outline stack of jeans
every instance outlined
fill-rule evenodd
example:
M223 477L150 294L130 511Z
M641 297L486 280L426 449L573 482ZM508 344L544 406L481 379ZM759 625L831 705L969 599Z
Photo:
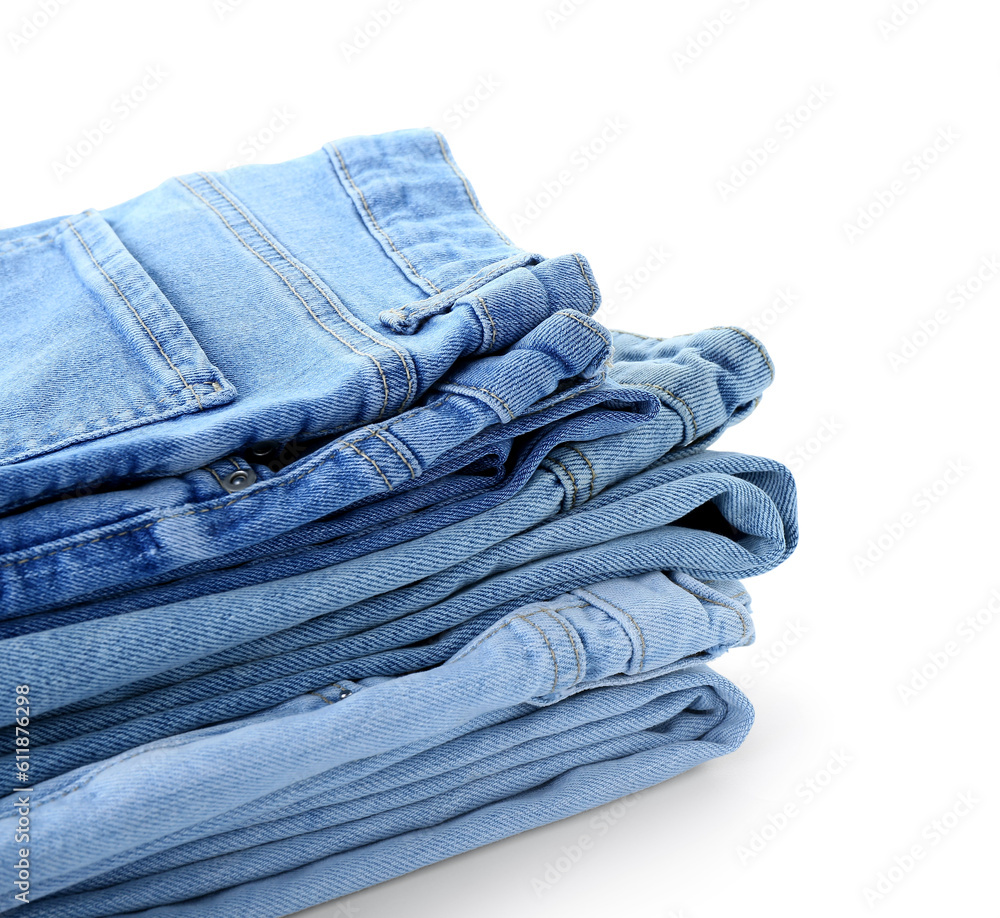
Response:
M709 448L756 407L774 372L763 345L740 328L716 328L663 340L607 330L595 320L599 286L584 256L545 257L519 249L490 222L440 134L407 131L345 140L292 162L180 177L122 205L0 232L0 638L11 742L0 754L12 783L0 824L3 863L21 865L0 907L40 916L280 916L648 787L740 745L754 717L744 695L704 664L754 636L749 597L739 580L779 565L797 544L794 481L779 462Z

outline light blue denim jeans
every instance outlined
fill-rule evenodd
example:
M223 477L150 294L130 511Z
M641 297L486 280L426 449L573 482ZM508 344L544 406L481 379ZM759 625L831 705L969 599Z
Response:
M178 901L269 878L336 856L347 863L324 871L324 884L304 905L363 887L416 866L634 791L738 746L751 722L750 706L734 688L697 664L753 636L747 593L734 581L701 582L684 574L653 574L595 584L516 609L470 641L442 665L399 677L372 677L306 694L254 716L155 742L35 787L32 804L35 895L47 897L27 907L28 915L111 915ZM412 858L410 834L433 827L437 841ZM283 906L264 896L250 914L281 915ZM204 900L196 899L176 914L206 914ZM379 843L378 856L358 859L354 849ZM511 814L512 823L488 816L494 807ZM116 831L107 832L108 812L114 812Z
M0 637L7 637L280 578L363 555L413 539L496 506L521 489L544 458L561 442L604 441L593 455L601 470L587 468L583 481L588 498L616 477L669 454L676 456L702 449L753 409L772 376L768 361L759 345L739 330L722 328L660 341L615 333L614 358L608 379L595 388L572 395L541 411L535 411L506 424L495 424L442 458L437 465L378 500L369 499L326 520L301 527L245 549L122 586L106 588L55 614L41 612L0 623ZM622 441L611 438L643 422L642 434ZM563 462L558 463L568 486L576 480ZM565 501L571 507L584 499L570 490ZM301 550L323 542L323 551ZM570 455L582 456L583 442Z
M606 330L592 319L600 292L582 255L548 259L516 248L489 221L439 134L415 131L344 141L290 163L184 176L120 206L0 233L0 292L38 307L11 313L0 342L16 359L0 367L0 669L5 683L32 685L32 903L0 902L38 916L284 914L641 789L740 745L753 719L747 699L702 664L754 638L748 595L737 579L773 569L798 542L794 481L778 462L706 449L754 409L774 372L763 345L739 328L718 328L662 341ZM17 860L15 793L0 812L0 858Z
M0 331L0 611L9 616L253 544L413 479L442 455L491 424L505 422L600 381L610 350L610 335L589 317L600 304L596 281L581 255L548 259L516 248L489 221L440 136L429 130L348 139L293 162L181 177L119 206L0 232L0 291L5 305ZM308 444L309 455L260 481L247 459L256 446L292 440Z
M46 778L156 739L258 711L323 685L378 675L400 675L444 662L462 643L524 602L588 584L595 578L661 570L687 571L703 578L735 577L767 571L789 556L797 540L793 483L786 469L772 461L710 451L652 469L598 495L593 503L546 521L538 515L544 493L564 499L571 492L546 468L520 496L492 511L423 539L361 559L287 579L67 627L7 642L19 660L32 659L32 683L45 687L33 709L40 712L57 691L70 702L33 722L34 775ZM203 625L220 619L246 627L250 616L268 632L207 653L204 634L217 643L224 632ZM170 644L184 641L182 665L163 671ZM84 700L79 694L96 679L113 688ZM201 629L183 629L177 616L182 609ZM281 614L288 610L296 624L276 631ZM424 564L400 562L415 556ZM13 765L10 754L0 764Z

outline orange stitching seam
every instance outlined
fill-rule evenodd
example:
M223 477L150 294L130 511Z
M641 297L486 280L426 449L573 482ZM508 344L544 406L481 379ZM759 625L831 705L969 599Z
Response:
M577 262L583 276L591 292L592 298L592 305L596 310L597 304L597 292L586 272L582 259L577 253L573 253L573 257Z
M617 610L627 617L639 633L641 644L641 657L640 661L639 672L643 671L646 652L646 644L644 634L638 623L633 616L621 607L592 591L584 589L579 592L587 593Z
M200 397L166 353L160 343L139 314L135 308L116 283L108 274L104 267L100 265L89 247L72 222L68 222L67 226L72 231L86 251L91 260L108 282L112 285L119 296L132 312L166 361L178 376L184 386L194 395L200 410L204 410Z
M569 477L572 485L571 510L575 508L575 506L577 495L577 486L575 477L569 469L560 461L550 457L549 461L559 466Z
M406 262L414 276L426 283L439 293L441 289L427 278L421 275L405 255L401 252L376 219L363 193L355 182L339 149L331 146L337 156L345 175L359 197L374 226L400 258Z
M558 676L559 672L558 663L555 653L549 640L542 629L527 616L517 614L516 618L524 621L536 629L542 637L549 652L552 659L554 670L554 677L552 686L550 692L555 691L558 684Z
M742 612L737 608L718 601L701 596L687 589L679 584L675 583L675 585L698 600L729 609L737 614L740 619L743 629L743 633L741 637L745 637L747 632L747 624Z
M276 274L313 317L321 327L351 350L360 356L367 357L374 362L381 377L384 390L384 397L382 409L379 414L380 418L385 412L389 397L389 386L384 372L377 358L370 354L360 351L322 322L309 305L287 278L273 265L251 246L229 222L221 212L203 196L182 179L175 179L197 197L218 216L243 245L243 246Z
M731 326L716 327L715 328L734 331L741 335L752 344L758 351L764 360L770 371L772 382L775 376L775 372L774 367L767 355L757 341L743 330L737 327Z
M578 316L570 312L566 312L561 314L563 314L582 325L593 333L598 335L604 343L610 345L610 343L606 337L599 331L590 325Z
M407 379L407 395L402 405L407 405L413 390L413 381L403 352L390 342L379 341L373 334L362 325L351 321L351 316L344 314L339 307L316 282L304 265L300 264L294 259L278 250L275 244L233 198L206 173L197 173L208 183L241 214L247 222L278 256L298 270L317 292L321 294L342 319L346 323L375 344L392 350L401 360Z
M366 453L352 443L347 443L348 446L361 456L366 459L373 465L385 482L389 490L392 490L392 485L389 480L375 461Z
M595 469L587 456L575 446L569 445L569 448L578 454L584 461L590 470L591 475L589 485L589 491L588 500L593 498L596 475Z
M672 391L653 383L642 382L640 383L630 383L630 385L641 387L649 387L665 393L680 402L687 411L691 420L693 430L692 439L697 438L697 425L694 413L684 399Z
M550 610L539 610L547 615L559 624L562 628L571 644L576 660L577 671L574 683L579 681L582 673L582 665L581 658L574 640L569 629L565 623Z
M416 478L416 472L405 457L389 440L385 439L379 431L372 431L373 435L392 449L393 452L400 458L410 471L411 477Z
M443 157L452 170L462 182L471 203L473 207L480 216L487 224L501 239L507 246L512 246L512 242L504 235L488 217L479 206L466 178L458 169L445 148L442 136L439 132L435 132Z

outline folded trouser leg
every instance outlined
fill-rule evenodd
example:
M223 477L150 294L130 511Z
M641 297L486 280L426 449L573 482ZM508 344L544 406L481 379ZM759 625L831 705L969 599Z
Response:
M95 888L42 899L27 914L56 918L141 914L191 916L280 916L352 892L468 850L635 793L739 746L752 722L752 709L735 686L701 666L635 683L592 689L548 709L510 709L510 720L460 737L404 762L405 774L388 769L361 789L369 795L203 840L141 864L146 871L163 868L135 879L114 881L114 875L98 878ZM426 766L420 759L449 771L408 783L409 768ZM187 852L200 852L200 862L191 862ZM623 805L641 805L641 800L629 797ZM188 865L168 867L173 859Z
M667 581L654 584L624 580L605 583L567 601L523 607L477 637L442 666L396 678L374 677L358 682L348 697L331 705L316 697L316 707L304 712L295 702L259 716L164 740L35 787L32 824L42 842L35 853L42 870L33 879L39 894L76 884L108 869L99 867L139 849L148 854L150 845L231 813L260 799L346 764L411 744L431 741L483 715L525 704L546 705L600 687L622 687L689 666L706 654L750 639L750 619L741 605ZM294 760L270 747L290 735L297 736ZM113 805L121 831L111 836L102 830L108 806Z
M325 642L256 662L224 667L135 698L41 718L34 723L32 772L36 782L166 736L258 711L333 681L342 684L377 675L401 675L444 662L469 640L504 616L505 606L500 606L441 632L447 622L433 608L340 641ZM643 605L648 614L660 607L665 618L672 621L671 605L679 590L687 589L712 602L727 604L743 625L742 641L748 640L750 620L745 591L737 584L703 583L679 573L668 578L656 571L640 579L642 593L631 596L630 603ZM598 601L592 590L581 588L561 600L576 604ZM696 649L705 660L719 652L710 643ZM0 766L13 765L12 757L3 757ZM703 628L695 631L700 641L706 638Z
M391 550L317 572L222 594L23 636L4 642L10 652L2 667L11 679L41 686L36 703L38 714L148 678L153 686L162 674L189 664L190 673L243 659L243 646L259 640L272 654L288 640L293 648L366 629L460 594L446 604L454 624L508 601L529 601L597 579L672 568L703 578L740 577L770 570L793 550L797 537L794 484L786 467L772 461L711 451L652 469L605 491L573 512L504 541L504 528L514 536L534 519L532 504L545 486L565 493L552 476L486 515L456 525L456 531L439 533L406 546L403 554ZM177 673L163 676L160 685L175 682ZM708 524L692 516L701 508Z
M758 342L740 330L723 328L662 340L638 339L621 333L614 335L615 358L607 379L580 391L561 392L549 407L530 412L504 424L496 424L446 454L415 478L319 523L305 525L239 550L140 580L104 587L67 609L0 622L0 636L6 637L228 590L313 570L417 538L490 509L522 490L539 463L560 444L578 442L554 455L550 464L567 481L567 507L573 507L655 461L704 448L728 426L744 417L758 402L771 377L770 364ZM270 474L266 465L250 463L261 480ZM60 604L51 596L44 601L50 606Z
M93 525L90 511L72 518L86 527L43 545L33 544L0 557L1 616L7 618L30 613L36 603L44 606L90 592L98 585L129 582L134 577L158 573L231 551L317 519L365 496L386 493L417 476L443 454L493 423L510 421L543 403L560 385L587 386L599 383L611 351L609 335L591 319L566 309L549 317L500 355L483 357L449 375L450 390L386 422L341 436L277 473L231 494L218 486L219 476L198 471L137 487L128 492L129 510L108 522L100 493L78 501L99 503ZM64 520L65 508L49 508Z

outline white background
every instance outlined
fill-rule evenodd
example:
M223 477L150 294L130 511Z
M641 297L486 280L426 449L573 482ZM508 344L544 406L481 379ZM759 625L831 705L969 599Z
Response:
M456 0L394 0L385 25L359 50L355 32L389 2L107 2L71 0L47 18L42 2L2 6L3 128L0 222L7 226L116 203L179 173L298 156L341 136L428 125L442 129L492 217L523 247L554 255L579 249L590 258L608 300L600 315L610 326L665 336L733 322L758 332L777 364L777 379L754 416L720 444L791 463L800 483L802 544L784 568L750 582L759 641L719 663L750 695L758 721L741 750L645 793L630 807L604 811L603 835L587 813L468 854L309 912L313 916L597 916L728 918L736 915L995 914L997 787L995 684L1000 632L996 553L997 278L973 280L999 252L998 6L986 0L902 0L893 25L893 0L710 2L461 3ZM106 117L113 127L77 162L69 154ZM119 98L140 86L148 67L161 72L125 116ZM885 556L859 571L869 541L881 537ZM593 844L575 864L562 858L584 834ZM870 905L864 893L891 871L884 897ZM923 853L907 871L893 865L916 844ZM975 800L970 812L950 817L962 793ZM790 804L792 814L780 830L764 828ZM849 230L864 209L872 219L862 233ZM850 760L835 775L826 769L833 756ZM913 668L925 666L932 677L913 684ZM608 123L619 125L611 142L598 140ZM748 858L755 832L767 842Z

